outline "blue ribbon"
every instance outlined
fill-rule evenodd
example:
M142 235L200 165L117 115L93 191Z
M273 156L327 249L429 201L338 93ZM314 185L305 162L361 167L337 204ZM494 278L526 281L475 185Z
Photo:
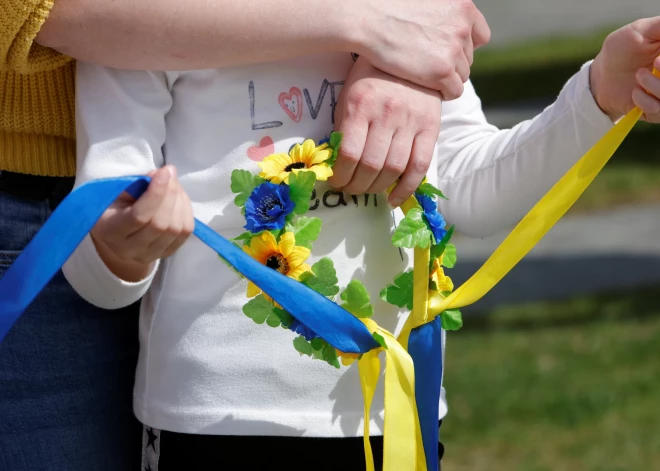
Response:
M427 471L439 471L438 451L439 443L439 428L438 423L442 376L443 372L442 359L442 333L440 316L436 316L434 320L412 330L408 343L408 351L414 363L415 381L415 396L426 460Z
M34 299L63 265L103 213L124 190L137 199L145 190L150 180L144 176L134 176L92 181L82 185L65 198L33 239L9 268L0 280L0 342L4 339L10 329ZM216 252L240 273L253 282L287 311L338 350L348 353L365 353L379 346L363 323L338 305L299 282L261 264L252 258L235 245L196 219L194 234L203 242Z

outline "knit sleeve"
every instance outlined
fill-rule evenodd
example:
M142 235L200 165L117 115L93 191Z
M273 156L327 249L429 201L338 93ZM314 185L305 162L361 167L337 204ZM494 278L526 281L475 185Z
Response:
M35 44L34 40L47 18L55 0L0 0L0 72L11 71L22 74L35 73L55 69L72 60L51 49Z

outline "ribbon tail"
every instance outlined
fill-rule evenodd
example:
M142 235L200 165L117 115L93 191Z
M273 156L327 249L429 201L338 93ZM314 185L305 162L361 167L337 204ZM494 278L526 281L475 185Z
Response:
M380 361L378 355L378 350L372 350L362 356L358 363L359 374L364 404L364 429L363 436L366 467L366 471L375 471L374 459L370 441L370 411L379 377L380 369Z
M400 344L391 337L386 352L385 389L385 409L384 442L383 471L420 471L417 460L425 458L420 452L421 444L418 444L419 430L419 421L414 397L415 381L414 365L409 355Z
M439 437L438 419L439 415L439 407L443 369L442 354L442 341L441 318L438 316L432 321L412 330L408 343L408 350L413 360L416 380L415 389L415 396L426 462L426 470L431 471L439 471L438 457Z

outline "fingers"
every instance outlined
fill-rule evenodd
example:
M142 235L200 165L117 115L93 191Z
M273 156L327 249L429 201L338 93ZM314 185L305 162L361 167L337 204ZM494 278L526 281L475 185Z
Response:
M461 80L463 84L469 80L470 74L470 69L471 67L468 58L462 56L457 62L457 73Z
M194 219L192 205L187 194L181 188L179 196L177 200L178 204L176 210L176 214L180 214L182 219L182 228L179 235L163 252L160 258L165 258L169 257L177 251L187 240L194 231Z
M173 167L166 166L155 172L147 189L143 194L131 207L129 216L123 223L127 236L141 229L148 224L153 219L167 195L171 180L175 178L175 171Z
M474 39L471 35L466 42L463 51L463 53L467 62L469 67L473 66L474 56L474 49L475 51L474 43Z
M473 26L472 35L472 40L475 49L484 46L490 42L491 36L491 31L487 22L485 18L481 12L475 6L475 22Z
M395 133L392 139L387 155L385 164L381 172L371 186L366 192L373 194L381 193L387 190L406 170L412 151L413 144L415 137L415 132L411 130L400 130Z
M641 34L645 37L655 41L660 40L660 15L655 17L640 19L632 23L632 27Z
M136 201L129 197L121 197L104 214L95 227L93 236L102 242L121 260L146 264L170 255L181 246L193 231L194 225L190 200L176 178L176 171L173 167L167 166L154 172L152 180L144 194Z
M384 168L391 142L392 142L392 130L386 126L376 123L369 128L367 138L362 156L350 181L342 190L349 194L361 194L366 193ZM405 159L407 162L407 155Z
M632 98L635 105L641 109L644 114L644 119L649 122L654 123L660 123L660 78L652 74L649 70L641 69L636 76L639 86L634 89Z
M439 81L439 86L437 87L443 100L448 101L454 100L458 98L463 94L465 82L460 73L456 71ZM462 75L465 75L464 71ZM461 65L462 61L460 61Z
M127 238L127 245L134 247L135 253L132 258L140 263L147 263L159 259L180 234L183 228L183 220L177 212L180 208L179 197L179 185L173 175L163 199L149 222Z
M339 130L343 135L342 142L338 154L337 160L333 168L333 176L329 179L329 183L336 188L342 188L349 184L352 179L364 150L369 130L369 122L360 115L355 114L356 103L346 105L346 107Z
M391 193L389 199L389 204L394 207L398 206L411 196L415 191L424 178L430 166L434 151L435 144L438 136L435 132L429 130L416 135L413 145L411 156L405 171L397 185Z

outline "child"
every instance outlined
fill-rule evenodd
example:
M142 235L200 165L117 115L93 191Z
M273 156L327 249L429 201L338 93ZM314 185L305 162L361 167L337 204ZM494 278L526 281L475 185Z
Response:
M151 173L155 179L137 203L126 197L109 210L64 267L71 285L90 303L114 309L142 298L140 328L141 349L134 393L134 411L145 428L145 469L221 469L259 469L267 467L290 469L361 469L364 465L361 439L363 405L356 367L337 369L294 352L291 333L256 325L241 312L246 300L246 285L218 257L194 237L184 241L191 230L192 214L229 239L244 232L245 219L233 203L230 181L234 168L258 172L257 163L270 153L286 153L306 138L323 139L333 127L332 114L338 93L354 62L349 54L329 54L274 63L224 69L183 72L121 71L80 63L77 76L78 150L77 185L96 178ZM462 98L444 104L441 134L428 178L450 198L443 207L459 231L478 236L512 224L613 125L611 119L599 108L590 90L589 63L569 81L555 103L535 119L503 132L486 123L478 98L469 83ZM391 246L390 235L396 221L384 195L350 196L334 190L321 180L312 197L310 214L321 218L324 224L308 263L327 256L334 260L341 286L356 278L365 282L376 310L375 321L396 334L405 319L395 308L379 300L378 291L412 263L410 255ZM371 428L373 435L382 434L382 389L376 393ZM447 413L443 395L440 419Z

